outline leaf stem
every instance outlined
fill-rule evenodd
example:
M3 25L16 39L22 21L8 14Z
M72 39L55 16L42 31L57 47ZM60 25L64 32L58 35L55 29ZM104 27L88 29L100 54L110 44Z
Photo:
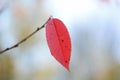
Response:
M0 54L4 53L4 52L8 51L17 47L21 44L23 43L35 34L43 28L44 28L46 23L48 22L51 17L51 15L48 20L40 27L39 27L33 32L23 39L14 45L5 49L1 51L0 50Z

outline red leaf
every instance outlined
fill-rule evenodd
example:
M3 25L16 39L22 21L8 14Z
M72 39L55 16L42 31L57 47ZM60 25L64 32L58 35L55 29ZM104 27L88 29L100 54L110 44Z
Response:
M69 65L71 53L71 42L69 34L66 27L63 22L56 18L52 18L47 22L46 27L46 36L48 45L51 53L57 61L61 63L68 71L69 69Z

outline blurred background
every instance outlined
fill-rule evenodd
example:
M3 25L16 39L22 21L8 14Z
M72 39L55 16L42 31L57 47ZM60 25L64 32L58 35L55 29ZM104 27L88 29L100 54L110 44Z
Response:
M69 72L53 58L48 48L46 41L45 33L45 29L40 30L40 31L18 47L11 50L0 55L0 80L120 80L120 24L120 0L0 0L0 51L15 44L34 31L39 27L46 22L50 15L51 16L56 17L62 20L66 25L69 31L71 37L72 43L72 52L70 64L70 72Z

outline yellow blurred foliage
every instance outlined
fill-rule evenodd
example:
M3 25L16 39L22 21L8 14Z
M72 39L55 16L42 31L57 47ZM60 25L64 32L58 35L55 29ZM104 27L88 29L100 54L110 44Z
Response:
M12 80L13 70L14 68L13 63L10 57L6 55L2 57L0 57L0 80ZM1 54L1 56L2 56L2 55Z

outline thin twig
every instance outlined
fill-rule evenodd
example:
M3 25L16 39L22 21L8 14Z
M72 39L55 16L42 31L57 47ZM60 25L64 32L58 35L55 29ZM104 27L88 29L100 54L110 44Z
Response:
M42 26L37 28L34 32L30 34L26 37L14 45L5 49L1 51L0 50L0 54L1 54L7 51L17 47L21 44L27 40L40 30L45 27L45 25L51 17L49 17L49 18Z

